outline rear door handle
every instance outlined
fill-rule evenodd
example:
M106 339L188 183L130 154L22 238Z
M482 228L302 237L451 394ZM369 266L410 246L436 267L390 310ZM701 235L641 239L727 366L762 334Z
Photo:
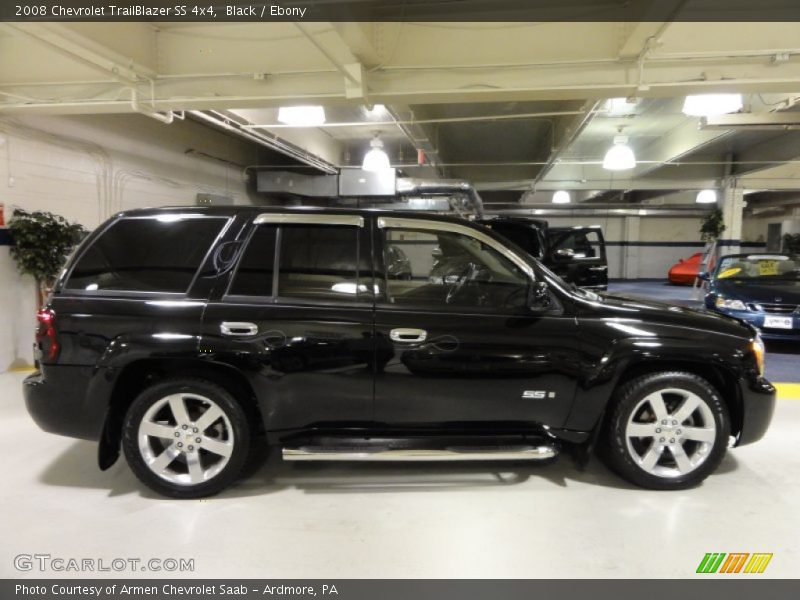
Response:
M412 328L398 328L390 330L390 339L396 342L412 343L416 343L425 341L427 337L427 333L425 330Z
M250 336L258 334L258 327L255 323L247 322L231 322L225 321L220 324L221 334L229 336Z

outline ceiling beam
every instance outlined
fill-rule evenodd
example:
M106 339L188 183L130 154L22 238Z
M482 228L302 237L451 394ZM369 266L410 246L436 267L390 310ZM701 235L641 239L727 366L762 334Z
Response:
M718 58L647 62L647 91L640 91L637 86L638 72L635 65L615 61L591 61L557 69L550 66L500 66L478 71L454 68L443 71L425 68L379 69L368 74L368 81L358 82L368 92L368 101L387 105L398 104L536 100L616 97L620 96L663 97L728 91L763 93L772 91L794 93L800 85L800 61L789 61L766 69L767 58ZM349 57L331 39L339 39L335 33L314 36L317 43L337 62L324 65L326 70L288 72L258 76L243 74L156 77L154 106L156 110L194 110L277 106L290 103L349 102L345 79L356 85L359 76L347 69ZM0 72L0 89L6 96L29 97L29 101L10 99L0 105L2 111L34 111L54 113L83 112L126 112L128 103L117 100L119 89L114 87L113 69L129 80L140 71L100 55L91 56L79 49L83 60L108 73L106 81L82 85L83 97L76 95L75 83L64 81L47 86L4 82ZM722 75L722 79L704 80L704 73L715 66ZM74 98L69 102L51 99L61 97ZM52 39L42 43L53 44Z

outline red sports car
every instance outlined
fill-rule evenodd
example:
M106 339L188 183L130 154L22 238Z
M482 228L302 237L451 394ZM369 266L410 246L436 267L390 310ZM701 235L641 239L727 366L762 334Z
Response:
M670 268L668 274L668 278L670 283L678 285L692 285L697 277L702 259L703 253L698 252L686 259L680 259L679 262ZM714 262L713 257L708 267L708 271L713 268Z

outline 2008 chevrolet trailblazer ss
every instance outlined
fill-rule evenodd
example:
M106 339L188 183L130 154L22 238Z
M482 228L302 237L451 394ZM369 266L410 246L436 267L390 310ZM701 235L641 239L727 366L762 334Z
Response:
M585 456L592 447L625 479L647 488L674 489L695 485L717 468L732 438L736 445L757 441L769 427L776 391L763 377L764 349L755 329L729 317L577 289L568 285L511 242L487 228L458 219L406 212L187 207L131 211L115 216L87 238L66 267L39 318L36 346L40 369L23 383L28 410L44 430L99 442L99 467L108 469L122 451L135 474L149 487L174 498L215 494L238 479L257 435L281 450L284 460L426 461L431 460L544 460L570 448Z

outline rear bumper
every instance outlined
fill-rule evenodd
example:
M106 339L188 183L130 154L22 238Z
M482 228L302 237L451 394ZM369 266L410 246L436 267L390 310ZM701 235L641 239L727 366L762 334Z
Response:
M87 393L92 376L93 369L89 367L55 366L46 366L43 371L37 371L26 378L23 383L23 392L27 410L39 427L44 431L70 437L94 441L99 440L106 414L106 406L91 402Z
M776 389L764 377L748 382L743 382L741 387L743 412L742 419L742 427L736 442L737 446L748 444L757 441L763 437L769 426L774 412L776 400Z

